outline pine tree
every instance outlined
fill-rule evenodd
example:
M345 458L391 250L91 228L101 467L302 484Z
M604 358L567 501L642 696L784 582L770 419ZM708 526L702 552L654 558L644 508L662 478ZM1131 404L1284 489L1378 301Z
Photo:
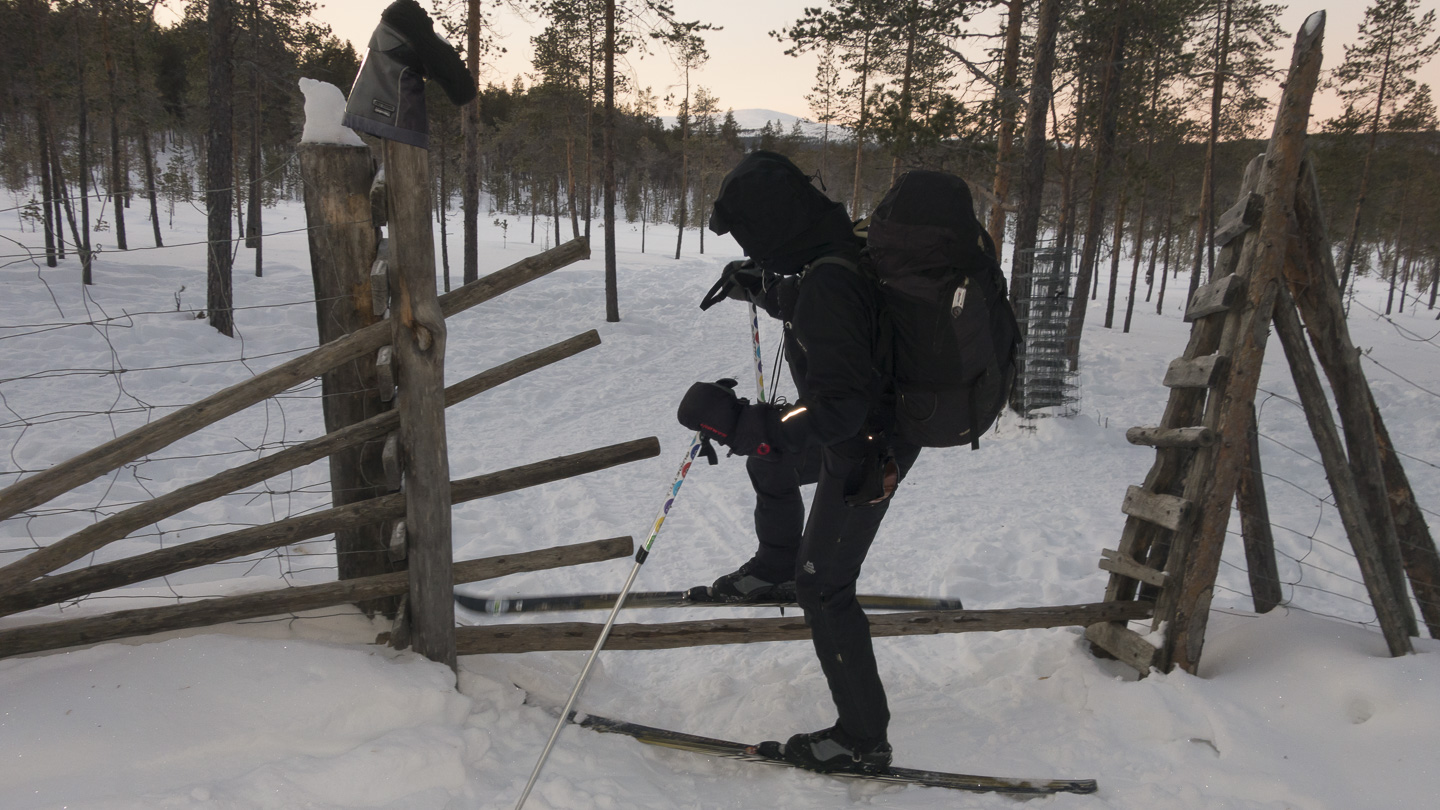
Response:
M1196 75L1209 77L1209 127L1190 285L1192 296L1200 281L1202 264L1212 272L1214 263L1213 235L1216 219L1214 182L1216 149L1222 135L1243 137L1257 113L1267 105L1258 90L1258 83L1271 72L1269 53L1274 51L1281 33L1276 20L1285 7L1252 0L1210 0L1202 21L1213 17L1214 35L1209 45L1196 54Z
M1358 32L1356 44L1344 46L1344 62L1332 73L1332 82L1345 102L1351 121L1360 110L1366 111L1367 146L1350 226L1341 260L1341 290L1347 289L1355 259L1361 217L1369 191L1372 165L1379 134L1398 109L1419 91L1413 75L1440 50L1440 39L1432 39L1436 16L1433 9L1417 17L1420 0L1376 0L1366 11Z
M673 19L668 21L668 28L654 35L669 47L683 82L683 95L677 112L677 125L680 141L681 159L679 179L679 194L676 214L677 234L675 258L680 259L684 231L688 223L689 212L688 203L690 119L692 112L691 85L692 73L700 69L709 58L701 31L715 30L713 26L698 21L682 22Z
M207 309L210 325L226 336L234 335L231 237L231 216L233 176L232 150L233 104L232 77L233 73L232 52L234 20L231 0L209 0L207 23L209 30L208 137L206 168L207 249Z
M1030 280L1034 269L1034 252L1038 234L1044 195L1048 112L1053 96L1053 76L1056 60L1056 44L1060 18L1060 0L1040 0L1026 111L1015 240L1010 283L1010 295L1015 304L1022 342L1029 323ZM1023 374L1017 374L1016 384L1011 393L1011 406L1021 411L1026 397Z
M821 46L814 85L805 97L816 120L823 125L820 153L819 170L821 177L825 176L827 164L826 158L829 150L829 135L831 123L836 120L840 100L841 78L836 62L835 47L834 42L826 42Z
M876 33L890 4L884 0L830 0L830 8L807 8L804 16L787 28L770 32L772 37L792 43L785 53L794 56L823 47L828 43L838 49L840 62L854 77L839 93L841 107L837 114L837 123L852 130L855 146L855 167L850 205L851 213L857 215L864 209L862 182L865 144L871 132L873 102L871 85L884 55L884 42Z
M996 145L996 167L991 189L998 203L992 209L987 228L996 247L997 254L1003 252L1007 209L1011 177L1011 155L1020 102L1017 90L1017 78L1020 56L1020 43L1025 13L1025 0L1008 0L1009 12L1006 19L1004 48L1000 81L996 91L996 100L1000 121Z

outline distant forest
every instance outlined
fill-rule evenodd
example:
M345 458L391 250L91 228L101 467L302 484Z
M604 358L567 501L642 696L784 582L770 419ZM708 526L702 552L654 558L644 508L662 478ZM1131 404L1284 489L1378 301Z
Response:
M679 21L664 5L630 0L542 0L533 9L547 25L532 39L534 71L505 84L483 85L477 102L459 110L431 87L431 164L439 222L462 235L464 277L472 276L475 221L504 221L508 238L552 242L588 234L603 221L605 55L664 49L677 68L675 91L664 98L615 76L613 160L617 221L683 225L674 245L645 236L647 251L703 251L708 210L723 174L746 151L761 147L787 153L857 217L866 214L900 172L916 167L948 170L968 179L1003 254L1052 238L1076 253L1077 286L1094 287L1102 254L1152 281L1166 269L1202 280L1214 258L1209 239L1219 215L1233 203L1246 162L1263 148L1273 114L1268 94L1286 66L1272 62L1294 33L1278 29L1280 7L1257 0L1152 0L961 2L957 0L827 0L772 36L778 47L819 58L807 115L819 125L744 131L705 86L706 23ZM260 250L264 206L301 194L296 148L304 118L298 78L327 80L347 92L360 64L356 51L311 17L316 4L297 0L191 0L175 25L156 24L156 0L0 0L0 177L50 258L80 253L87 283L92 239L118 249L163 243L177 201L224 209L240 244ZM1359 32L1329 31L1326 58L1328 91L1340 94L1345 112L1313 123L1311 144L1341 276L1378 275L1397 288L1390 306L1435 302L1440 244L1440 142L1431 90L1413 78L1437 51L1434 12L1419 13L1418 0L1372 0ZM499 46L479 1L425 4L440 30L475 69ZM973 20L990 8L1000 27L985 31ZM662 104L680 111L670 126L657 115Z

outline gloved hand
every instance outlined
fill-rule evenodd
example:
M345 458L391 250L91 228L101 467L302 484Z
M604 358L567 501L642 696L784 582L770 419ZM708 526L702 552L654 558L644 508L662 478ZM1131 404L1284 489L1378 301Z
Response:
M429 78L439 83L452 102L459 106L471 101L478 95L475 81L456 51L451 45L435 33L431 19L415 0L396 0L382 12L382 19L409 47L410 53L405 53L403 48L390 53L408 66L419 69Z
M703 298L699 308L707 310L713 305L726 298L748 302L753 301L758 303L764 291L764 282L761 269L752 260L736 260L727 264L720 277Z
M697 382L686 392L678 409L677 417L680 423L729 448L734 454L774 458L779 455L775 442L779 435L779 410L766 403L750 403L746 398L739 398L734 394L735 380L723 379L713 383Z
M756 299L756 303L772 318L785 322L791 321L800 291L800 280L798 276L791 275L777 278L767 285L762 294Z
M730 285L726 294L733 299L747 302L758 299L764 292L764 280L761 268L753 261L748 259L741 261L733 261L727 264L722 278L730 278Z

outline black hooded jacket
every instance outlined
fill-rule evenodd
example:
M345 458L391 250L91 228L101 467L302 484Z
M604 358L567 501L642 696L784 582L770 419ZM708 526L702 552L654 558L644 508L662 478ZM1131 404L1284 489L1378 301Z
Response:
M757 302L772 316L785 323L786 356L799 394L798 401L784 410L776 438L784 452L798 452L811 445L827 446L869 430L883 429L888 422L883 396L886 378L876 369L879 296L874 274L864 270L861 243L842 205L828 198L786 156L762 150L750 153L725 177L713 206L709 229L718 234L730 233L761 269L765 287Z
M810 445L830 445L864 432L885 430L891 420L884 375L877 368L879 325L879 294L872 274L864 272L858 249L825 254L849 262L850 266L818 257L801 276L784 279L781 283L798 283L792 311L784 319L787 360L800 397L781 417L781 448L794 453Z

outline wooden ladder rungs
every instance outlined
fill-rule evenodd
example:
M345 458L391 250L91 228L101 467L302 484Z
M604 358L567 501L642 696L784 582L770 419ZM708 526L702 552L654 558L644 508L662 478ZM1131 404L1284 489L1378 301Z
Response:
M388 559L395 562L406 559L408 555L408 543L406 522L402 518L395 521L391 529L388 551Z
M1229 368L1229 358L1219 353L1192 359L1180 358L1171 362L1163 381L1163 385L1168 388L1213 388Z
M1260 193L1251 192L1243 198L1239 200L1218 219L1214 238L1217 247L1223 247L1258 223L1262 216L1264 198Z
M1218 434L1210 428L1204 427L1163 428L1154 426L1138 426L1127 429L1126 438L1131 444L1160 448L1181 448L1192 449L1211 446L1218 441Z
M390 273L388 260L381 258L377 258L372 265L369 275L371 299L371 313L378 318L384 316L389 304L389 277Z
M382 164L378 169L372 181L369 198L373 226L377 228L388 224L388 200L385 168Z
M1130 486L1122 505L1122 511L1127 515L1153 523L1173 531L1177 531L1190 520L1193 510L1193 504L1184 498L1150 492L1138 486Z
M1122 624L1104 623L1088 626L1085 632L1086 639L1112 655L1119 660L1131 666L1143 675L1148 673L1157 655L1157 649L1144 637Z
M382 464L386 487L391 492L397 492L401 491L403 480L403 474L402 459L399 444L399 432L395 431L387 435L382 448Z
M1185 322L1193 322L1201 318L1228 311L1233 304L1244 292L1245 282L1242 277L1231 274L1200 287L1192 297L1184 317Z
M1099 568L1157 587L1164 587L1168 578L1166 573L1149 567L1138 562L1128 555L1117 550L1103 549Z

